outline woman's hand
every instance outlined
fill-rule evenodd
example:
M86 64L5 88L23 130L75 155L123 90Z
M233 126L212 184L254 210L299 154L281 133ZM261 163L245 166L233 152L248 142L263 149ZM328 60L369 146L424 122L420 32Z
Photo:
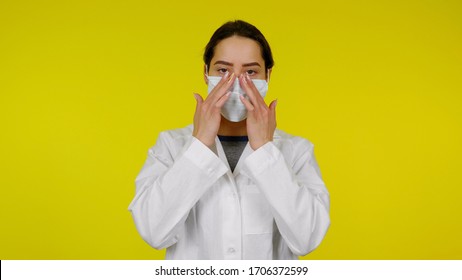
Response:
M228 90L235 80L235 73L229 75L229 71L225 75L209 94L205 100L198 94L194 93L195 98L197 102L196 105L196 109L194 117L194 126L193 135L208 147L212 147L214 143L220 126L221 116L221 109L230 96L230 92Z
M275 111L277 100L272 101L270 105L268 106L247 74L241 74L239 78L240 84L248 96L250 100L247 99L241 95L240 98L247 110L247 129L250 145L254 151L256 150L268 142L273 140L273 136L276 126L276 115Z

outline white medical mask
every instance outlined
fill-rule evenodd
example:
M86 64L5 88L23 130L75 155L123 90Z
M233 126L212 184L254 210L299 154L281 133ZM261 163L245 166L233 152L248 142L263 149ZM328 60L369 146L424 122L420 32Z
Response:
M228 99L222 108L221 113L226 119L232 122L238 122L244 120L247 116L247 110L242 102L239 97L241 95L248 99L249 99L247 95L244 90L240 87L239 80L236 78L233 84L229 89L231 93ZM252 81L263 98L265 97L268 89L268 83L266 80L258 79L252 79ZM208 93L210 93L223 77L219 76L210 76L206 75L208 80Z

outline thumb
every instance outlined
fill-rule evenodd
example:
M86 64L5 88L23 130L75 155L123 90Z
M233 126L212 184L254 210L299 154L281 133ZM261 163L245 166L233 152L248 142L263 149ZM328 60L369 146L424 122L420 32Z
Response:
M274 100L270 103L269 108L271 111L275 111L275 110L278 100L276 100L278 99Z
M271 115L275 120L276 116L276 107L278 100L276 100L278 99L274 100L270 103L269 108Z
M195 98L197 103L196 104L197 107L199 105L202 104L203 100L202 96L197 93L193 93L194 97Z

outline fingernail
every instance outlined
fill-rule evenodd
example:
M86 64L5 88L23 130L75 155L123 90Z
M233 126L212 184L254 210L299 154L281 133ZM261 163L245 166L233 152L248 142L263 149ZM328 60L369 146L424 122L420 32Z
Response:
M232 75L229 77L228 82L229 84L231 82L235 74L233 72Z
M229 76L229 72L227 71L224 76L224 78L227 78Z
M245 83L247 83L246 78L246 76L242 74L241 76L241 80Z

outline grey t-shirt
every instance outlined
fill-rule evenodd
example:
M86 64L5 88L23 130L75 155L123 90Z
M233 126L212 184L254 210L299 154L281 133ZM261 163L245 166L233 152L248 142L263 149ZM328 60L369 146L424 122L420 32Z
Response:
M227 158L231 171L234 171L235 166L236 166L241 155L248 141L248 137L246 136L222 136L218 135L219 139L220 140Z

